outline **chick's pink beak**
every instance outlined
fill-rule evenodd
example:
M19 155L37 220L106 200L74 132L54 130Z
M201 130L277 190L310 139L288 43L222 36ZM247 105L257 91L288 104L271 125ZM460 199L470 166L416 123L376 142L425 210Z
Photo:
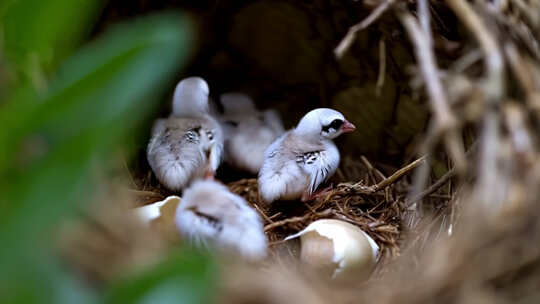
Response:
M353 132L356 128L353 124L346 120L345 120L342 126L342 130L344 134L345 133Z

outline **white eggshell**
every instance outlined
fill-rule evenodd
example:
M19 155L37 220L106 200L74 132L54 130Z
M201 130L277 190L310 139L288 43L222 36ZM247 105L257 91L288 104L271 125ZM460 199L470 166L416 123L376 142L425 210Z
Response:
M148 224L161 216L161 207L168 203L172 203L174 201L179 201L181 197L175 196L169 196L161 201L156 202L151 204L140 207L134 209L135 213L144 223Z
M362 268L371 270L376 263L379 247L373 239L358 227L349 223L340 220L330 219L322 219L314 222L309 225L303 230L296 234L289 236L285 240L300 237L302 243L312 241L309 239L315 239L307 232L315 232L324 237L329 239L333 242L334 252L332 262L336 263L338 266L334 273L334 277L347 269L355 269Z

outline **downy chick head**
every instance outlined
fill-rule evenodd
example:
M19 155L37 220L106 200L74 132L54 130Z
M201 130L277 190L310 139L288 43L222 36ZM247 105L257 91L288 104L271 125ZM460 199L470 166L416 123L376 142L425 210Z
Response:
M346 119L340 112L327 108L318 108L307 113L300 121L295 129L295 133L301 136L324 139L333 139L344 133L355 131L355 126Z
M225 161L235 168L256 174L258 173L263 162L264 156L264 150L278 137L285 131L278 113L274 110L259 111L250 97L242 93L231 92L220 95L220 101L223 106L224 112L220 119L222 127L226 135L225 152Z
M243 198L230 192L227 187L215 181L209 180L200 180L193 183L189 188L184 191L184 195L176 213L175 223L180 233L187 239L196 245L204 247L214 246L223 249L235 251L250 260L257 260L266 257L267 240L263 230L263 224L256 211L249 206Z
M189 77L180 81L176 87L173 99L173 109L172 113L174 116L193 117L198 117L209 113L209 87L206 81L199 77Z
M242 93L236 92L228 92L230 93L225 93L220 96L220 100L222 105L224 109L224 115L232 115L237 114L246 115L247 112L257 112L253 100L247 95Z

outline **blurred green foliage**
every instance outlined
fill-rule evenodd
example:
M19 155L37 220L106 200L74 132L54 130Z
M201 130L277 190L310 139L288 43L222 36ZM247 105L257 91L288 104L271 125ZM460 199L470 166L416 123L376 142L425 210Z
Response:
M215 266L210 261L208 255L202 255L196 252L190 251L186 251L178 254L171 255L170 258L152 269L137 276L128 278L112 286L109 293L107 294L106 303L139 303L143 304L158 303L209 303L212 299L212 294L209 290L214 282L216 270Z
M2 65L9 68L0 79L4 80L0 114L0 244L0 303L91 303L105 300L99 292L87 286L75 274L64 268L53 253L52 234L60 221L82 204L89 202L94 188L91 177L96 164L105 162L110 152L157 103L164 90L170 86L176 74L189 55L192 38L191 25L184 16L174 13L163 13L116 25L81 48L81 41L85 40L104 3L100 0L10 0L0 3L0 40ZM178 302L172 298L182 297L182 303L202 303L209 278L209 259L192 254L185 254L180 257L174 255L164 264L114 286L106 300L111 303ZM150 300L153 294L158 301Z
M86 36L104 3L104 0L73 0L69 1L63 0L50 0L46 1L36 0L13 1L8 0L0 9L0 14L3 18L3 31L5 56L9 61L15 77L22 80L31 80L35 85L42 86L46 80L44 73L49 72L62 60L73 52L74 48L79 45L82 39Z

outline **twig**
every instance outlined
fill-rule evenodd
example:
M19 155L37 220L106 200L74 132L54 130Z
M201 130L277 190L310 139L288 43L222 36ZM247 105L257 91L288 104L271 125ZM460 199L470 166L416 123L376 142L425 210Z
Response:
M394 2L394 0L386 0L380 4L363 20L359 23L349 28L349 29L346 35L334 50L334 53L337 59L342 58L345 53L350 47L355 38L356 33L366 28L370 25L384 13Z
M264 228L264 232L267 232L277 227L293 223L300 222L304 221L313 215L313 214L309 213L305 215L300 217L295 217L289 218L279 221L273 223L265 226ZM332 211L331 209L328 209L316 214L318 215L316 216L320 216L320 217L329 215L333 212Z
M128 166L124 157L121 157L122 159L123 166L126 172L133 187L137 188L138 186L135 182L132 175L130 170Z
M379 67L378 76L376 84L376 96L380 96L382 88L383 88L385 80L386 62L386 44L383 37L382 39L381 37L379 44Z
M273 222L260 208L257 204L253 204L253 205L258 212L264 219L265 221L269 223L273 223Z
M410 13L404 12L399 15L401 21L408 33L415 47L416 58L419 63L421 72L423 76L428 94L430 98L432 109L435 115L435 125L436 135L443 135L444 142L449 155L460 173L465 172L466 164L462 140L456 129L457 123L451 111L438 74L433 52L428 39L421 29L418 23Z
M497 40L466 0L447 0L450 7L458 17L472 33L480 45L486 59L484 63L487 72L483 88L487 97L487 101L490 106L487 112L484 116L481 138L480 160L478 166L478 181L475 190L475 195L479 201L492 205L496 204L501 201L501 191L503 191L503 186L499 177L500 171L497 166L498 162L500 147L500 142L499 115L496 110L496 106L501 102L504 91L504 61Z
M540 24L540 17L538 14L538 7L534 8L535 4L529 2L529 5L526 4L525 1L521 0L511 0L511 1L518 9L528 20L528 22L533 25L531 26L538 27ZM538 4L538 2L535 3Z
M423 191L411 191L408 196L406 200L406 206L410 206L422 200L426 196L430 195L441 187L449 181L456 175L457 171L455 167L453 167L437 181L428 188ZM466 151L466 156L469 156L476 151L478 144L475 142L471 144L467 152ZM429 176L429 169L424 173ZM426 179L427 181L427 176Z
M441 83L438 74L433 53L431 49L428 41L415 19L410 13L405 12L400 15L400 19L415 46L415 50L416 58L420 66L420 70L423 76L430 97L432 109L434 111L437 122L440 128L450 129L455 125L455 120L451 112Z
M447 0L450 7L456 14L459 19L466 25L476 38L482 49L486 58L485 62L486 68L488 72L485 89L488 96L488 101L494 103L498 103L503 95L504 89L504 77L503 73L504 67L503 57L500 51L496 40L474 11L468 2L464 0Z
M384 189L395 182L404 175L418 166L424 162L427 157L423 156L404 167L400 169L391 175L375 185L369 186L365 186L359 183L353 184L352 186L349 184L339 184L338 187L342 186L357 192L365 194L374 194L374 193Z
M458 59L452 64L451 69L453 73L458 74L462 73L468 68L481 59L482 59L483 54L480 50L476 49L473 50L468 52L464 55Z
M430 122L430 124L428 127L428 133L425 140L423 141L419 150L421 155L427 155L426 160L416 171L414 175L413 180L412 190L408 193L407 197L410 198L414 197L423 191L425 188L429 177L431 165L431 158L429 154L435 144L436 136L436 132L435 128L430 125L434 122ZM423 216L423 209L421 204L415 207L416 210L415 215L419 217ZM418 219L411 219L411 221L416 222Z
M426 40L426 41L430 47L431 48L433 44L432 42L431 35L430 16L429 9L429 5L427 0L417 0L417 7L419 18L420 24L425 36Z
M383 189L392 184L404 175L424 162L426 158L427 157L423 156L408 165L400 169L390 176L373 187L375 192Z
M164 196L160 193L151 191L141 190L131 189L127 189L129 192L139 196L159 197L163 197Z
M285 243L290 240L281 239L283 240L281 240L270 242L269 241L268 246L271 247Z
M515 77L517 78L519 84L525 92L527 98L526 99L528 106L532 109L538 114L540 111L540 95L537 88L534 75L530 68L527 64L525 60L520 55L515 45L509 42L505 47L505 53L509 61L510 65Z
M272 220L277 217L283 214L280 212L278 212L269 217L270 220Z
M435 192L440 188L445 185L448 181L456 175L456 170L453 168L447 172L438 180L433 184L425 190L420 193L411 199L407 201L407 205L411 205L419 201Z
M371 163L364 155L360 156L361 161L363 162L366 167L367 167L368 171L373 172L378 175L378 177L382 180L384 180L386 178L378 169L374 167ZM375 182L377 182L376 180Z
M533 163L535 158L533 155L535 154L530 134L533 134L527 126L525 113L517 102L507 102L503 109L506 125L510 136L509 136L519 160L523 161L523 165L528 165Z
M429 197L434 198L448 200L452 199L452 195L446 194L441 194L433 193L429 195Z

